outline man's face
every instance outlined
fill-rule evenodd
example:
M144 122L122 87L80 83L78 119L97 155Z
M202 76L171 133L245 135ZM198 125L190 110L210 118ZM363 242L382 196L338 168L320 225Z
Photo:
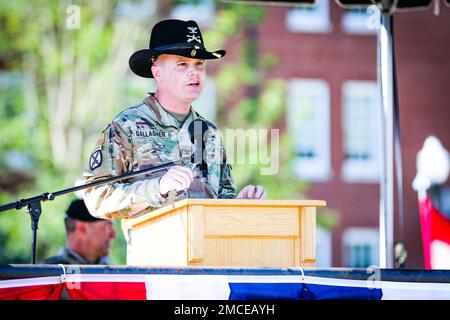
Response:
M205 61L203 60L195 59L174 55L163 54L155 61L152 67L152 71L158 86L158 90L175 101L180 101L190 103L197 99L200 95L204 87L206 75Z
M86 223L86 236L89 242L90 250L99 258L103 257L108 255L111 248L112 240L116 237L116 233L112 221L108 220L103 221L98 221L94 222Z

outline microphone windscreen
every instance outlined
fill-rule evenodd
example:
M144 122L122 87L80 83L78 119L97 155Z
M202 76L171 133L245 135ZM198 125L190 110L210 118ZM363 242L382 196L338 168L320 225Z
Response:
M194 151L192 155L192 163L204 163L203 155L203 151L205 148L204 133L208 130L210 125L207 121L200 119L195 119L190 123L188 127L188 131L190 136L190 140L194 147Z
M190 135L191 143L194 143L193 144L198 141L203 141L203 137L204 133L208 130L209 127L207 122L201 119L195 119L190 123L188 127L188 131Z

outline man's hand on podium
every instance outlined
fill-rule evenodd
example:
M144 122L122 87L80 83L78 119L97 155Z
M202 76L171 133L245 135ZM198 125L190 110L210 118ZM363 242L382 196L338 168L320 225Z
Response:
M236 197L236 199L259 199L263 200L266 199L267 194L263 187L258 185L257 186L251 185L247 185L242 189Z

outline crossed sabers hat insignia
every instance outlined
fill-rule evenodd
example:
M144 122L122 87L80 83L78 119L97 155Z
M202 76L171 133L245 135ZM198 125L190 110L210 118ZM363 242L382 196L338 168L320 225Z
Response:
M188 34L187 36L188 40L186 41L190 42L195 40L196 41L200 43L201 43L201 41L200 36L196 36L198 28L196 27L186 27L191 31L189 32L193 34Z

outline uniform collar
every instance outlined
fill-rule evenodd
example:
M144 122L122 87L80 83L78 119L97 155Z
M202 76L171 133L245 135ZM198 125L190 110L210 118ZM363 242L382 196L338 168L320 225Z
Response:
M149 92L145 99L144 98L144 103L148 106L156 122L163 126L172 126L178 128L182 126L183 122L179 121L175 118L163 108L154 96L154 93ZM189 114L186 118L184 122L185 123L191 119L195 119L199 117L198 113L194 110L192 106L191 106Z
M58 255L64 256L66 260L74 260L78 261L79 264L89 264L84 258L74 251L66 247L59 249Z
M77 263L78 264L111 264L111 262L108 256L102 257L98 262L92 263L89 262L76 252L66 247L63 247L59 249L58 255L63 256L66 261L72 261Z

